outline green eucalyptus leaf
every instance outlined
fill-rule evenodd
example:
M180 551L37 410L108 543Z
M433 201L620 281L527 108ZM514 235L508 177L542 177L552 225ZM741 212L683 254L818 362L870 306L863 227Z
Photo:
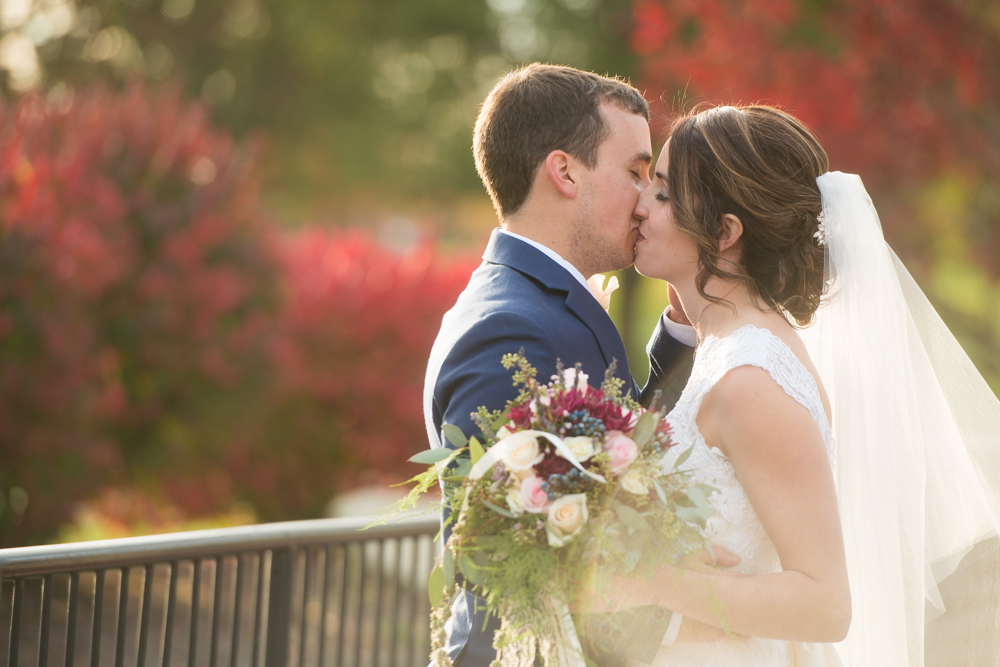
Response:
M656 480L653 480L653 486L657 496L661 503L667 506L667 499L665 494L662 488Z
M429 465L437 463L446 459L454 453L453 450L445 448L436 448L423 451L410 457L408 460L415 463Z
M618 504L615 508L616 514L626 526L632 528L634 524L639 518L638 512L633 508L623 504Z
M457 449L461 449L467 446L468 440L462 430L458 427L452 424L444 424L442 427L442 431L448 441Z
M654 412L645 412L639 418L634 429L632 438L638 447L642 447L647 444L654 431L656 425L658 413Z
M674 464L674 471L678 470L683 463L685 463L690 456L695 445L691 445L687 450L680 454Z
M428 592L431 608L438 608L442 602L445 585L445 576L442 568L439 564L432 571L429 576L428 583Z
M698 509L707 509L708 507L707 500L703 491L698 486L692 486L687 490L686 495L694 504Z
M467 580L473 584L481 587L483 583L483 578L479 569L468 555L463 553L459 556L458 563L460 570Z
M469 447L472 466L476 464L484 454L485 452L482 446L476 438L472 437L469 441Z
M694 486L700 489L707 499L712 493L716 493L719 491L717 488L705 483L698 483L694 485Z
M481 551L474 551L472 554L472 559L476 567L481 570L487 568L489 565L489 556L485 552Z
M454 477L464 478L468 475L472 468L473 463L470 459L462 457L457 459L458 464L451 472Z
M506 425L510 420L510 413L509 409L506 409L495 419L489 424L490 428L495 432L499 430L502 426Z
M508 518L515 519L517 516L508 510L501 507L489 501L483 500L483 504L495 512L500 515Z
M675 515L682 520L692 523L700 523L703 519L702 512L698 508L682 507L678 507L675 511Z

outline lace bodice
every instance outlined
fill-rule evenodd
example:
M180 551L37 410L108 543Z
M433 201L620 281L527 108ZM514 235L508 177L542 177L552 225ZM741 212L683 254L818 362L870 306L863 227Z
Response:
M684 468L691 470L696 481L706 483L719 490L708 499L717 512L706 522L710 543L723 546L741 557L742 561L735 569L746 574L763 574L781 571L778 555L748 499L728 458L717 448L708 445L695 423L703 398L729 370L746 365L757 366L767 371L775 382L790 396L806 408L818 425L832 465L834 453L832 433L815 379L784 342L768 330L748 325L723 338L707 338L698 348L690 379L676 405L666 417L671 426L673 439L683 449L693 443L693 448ZM670 462L665 456L664 467Z
M697 428L696 419L704 397L727 372L737 367L749 365L764 369L785 392L808 410L818 426L832 466L834 454L832 432L815 379L784 342L768 330L748 325L723 338L708 338L698 348L690 378L675 406L666 417L676 445L666 454L662 463L665 471L670 471L677 456L691 445L691 452L683 468L691 471L695 481L705 483L718 489L707 499L717 512L706 522L709 543L725 547L742 558L733 570L750 575L769 574L782 570L778 554L755 512L728 458L717 448L709 446ZM755 637L735 636L708 642L677 642L670 646L660 646L651 667L789 667L806 664L827 667L843 667L831 645L809 644ZM646 667L633 660L628 667Z

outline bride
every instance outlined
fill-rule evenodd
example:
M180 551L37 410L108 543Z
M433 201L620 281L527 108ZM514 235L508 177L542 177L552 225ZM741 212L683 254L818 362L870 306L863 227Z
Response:
M684 615L679 636L656 654L654 665L702 666L923 665L923 624L944 609L936 586L976 542L997 533L1000 495L1000 404L884 241L876 213L858 177L829 171L826 152L796 118L769 106L716 107L676 121L635 212L640 223L635 266L640 273L671 283L698 340L691 380L668 417L678 452L694 445L684 468L718 490L709 500L717 511L707 524L710 541L742 557L738 566L726 572L686 563L662 567L651 581L617 580L592 605L598 610L656 603Z

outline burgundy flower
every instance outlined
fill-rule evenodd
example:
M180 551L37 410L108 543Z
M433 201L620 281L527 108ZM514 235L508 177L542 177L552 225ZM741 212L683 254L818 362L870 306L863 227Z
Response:
M545 456L541 462L535 466L536 474L544 480L548 480L549 476L553 474L564 474L570 470L573 466L568 460L557 455L551 444L548 444L545 450Z
M514 423L517 430L522 430L529 429L534 416L530 408L530 403L525 403L521 405L512 407L510 411L510 418Z

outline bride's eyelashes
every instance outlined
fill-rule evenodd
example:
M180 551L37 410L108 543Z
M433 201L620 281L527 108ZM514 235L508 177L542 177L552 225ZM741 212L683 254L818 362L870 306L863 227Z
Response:
M670 200L668 196L661 193L656 193L654 198L657 202L664 203L669 203Z

